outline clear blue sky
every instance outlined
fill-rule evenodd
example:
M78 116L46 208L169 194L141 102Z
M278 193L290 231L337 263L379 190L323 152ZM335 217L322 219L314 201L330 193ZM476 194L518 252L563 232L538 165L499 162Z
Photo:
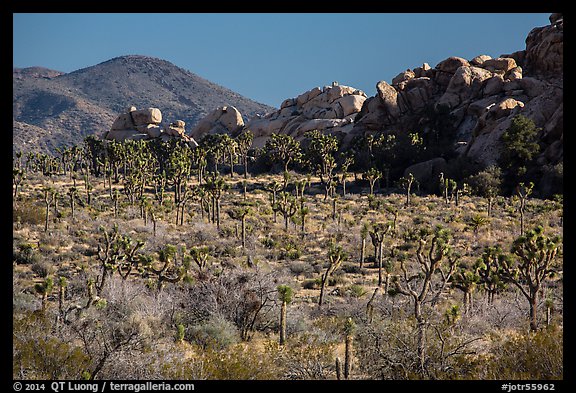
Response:
M328 85L333 81L364 90L369 97L376 93L375 84L381 80L389 81L399 73L427 62L433 67L446 57L457 56L470 59L483 53L493 57L525 49L525 38L532 28L549 24L548 13L408 13L404 14L386 13L318 13L166 14L101 14L95 13L37 14L13 14L13 67L41 66L65 72L69 72L97 64L118 56L136 54L161 58L211 81L259 102L278 107L284 99L294 97L314 87Z

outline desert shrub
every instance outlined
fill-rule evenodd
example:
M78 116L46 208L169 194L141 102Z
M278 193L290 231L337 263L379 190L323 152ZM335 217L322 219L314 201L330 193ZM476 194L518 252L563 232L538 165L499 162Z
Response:
M204 322L194 326L189 327L185 335L187 340L198 345L204 349L211 348L218 350L227 348L231 345L239 342L240 338L239 333L235 325L220 315L214 315Z
M295 243L291 242L287 242L284 246L280 252L279 259L288 259L295 260L301 257L302 253L298 246Z
M199 353L199 357L194 360L202 363L202 371L204 378L211 380L266 380L279 379L281 376L275 357L276 350L266 350L262 351L249 349L242 345L235 345L228 348L224 351L220 351L213 348L208 348Z
M302 286L305 289L319 289L321 285L321 279L319 278L315 278L317 279L310 279L303 281Z
M17 250L13 254L13 258L16 263L21 264L31 264L36 263L40 261L40 256L38 252L35 244L29 243L22 243L17 246Z
M547 328L536 332L529 332L525 334L516 334L495 343L490 355L485 360L481 376L488 379L545 380L563 379L563 329L554 324Z
M37 205L29 201L25 201L13 206L13 222L18 222L22 224L36 225L44 223L45 218L45 210L41 208Z
M361 297L366 294L366 290L363 286L355 284L353 284L348 287L348 292L351 297L357 298Z
M313 273L312 266L307 263L300 262L294 261L296 262L290 262L289 265L289 270L294 274L298 276L303 275L308 276Z
M46 277L54 271L53 266L46 261L37 261L32 264L31 268L32 272L33 272L40 277L44 278Z
M266 248L271 249L275 248L278 244L279 243L275 240L269 237L267 237L261 240L262 245Z
M89 358L80 348L51 335L50 323L48 317L32 313L14 315L13 322L13 377L18 380L23 376L27 379L41 379L45 380L68 379L80 379L83 371L89 366Z
M323 336L312 331L293 337L288 337L288 345L279 352L276 361L280 365L282 373L281 378L295 380L317 380L332 379L335 377L334 362L334 352L336 344L335 342L325 340ZM274 343L274 346L278 344Z

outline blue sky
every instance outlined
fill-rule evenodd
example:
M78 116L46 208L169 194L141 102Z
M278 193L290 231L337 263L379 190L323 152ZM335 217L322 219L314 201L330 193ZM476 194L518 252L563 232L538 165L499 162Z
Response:
M446 57L457 56L469 59L484 53L493 57L524 49L526 36L532 28L549 24L549 13L350 13L305 13L179 14L47 13L39 14L13 14L13 67L41 66L65 72L69 72L103 62L117 56L135 54L158 57L259 102L278 107L284 99L294 97L314 87L328 85L333 81L364 90L369 97L376 93L375 84L381 80L389 81L405 69L421 66L425 61L433 67Z

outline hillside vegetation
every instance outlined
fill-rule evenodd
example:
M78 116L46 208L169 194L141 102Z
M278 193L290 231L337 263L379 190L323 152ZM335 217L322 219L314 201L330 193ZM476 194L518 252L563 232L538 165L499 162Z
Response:
M517 164L506 168L493 167L458 181L442 173L433 191L424 193L411 173L396 180L370 165L353 167L354 157L338 154L338 139L312 131L301 144L285 135L273 135L262 150L251 149L252 135L246 131L235 138L208 136L194 149L178 142L104 141L91 137L54 155L30 152L16 154L13 163L13 378L32 379L563 379L563 196L536 200L532 194L533 184L516 177ZM511 191L505 195L500 188L505 182Z

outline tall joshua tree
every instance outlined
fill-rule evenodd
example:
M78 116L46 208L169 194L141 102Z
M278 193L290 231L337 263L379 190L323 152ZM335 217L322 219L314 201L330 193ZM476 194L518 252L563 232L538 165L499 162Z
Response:
M51 204L54 203L55 199L56 192L53 188L49 187L45 187L43 191L44 192L45 212L45 222L44 231L48 231L49 217L49 213Z
M220 202L223 191L228 188L228 186L222 177L216 172L211 172L207 178L204 186L211 196L212 200L212 222L216 222L218 230L220 227Z
M416 180L412 173L409 173L408 175L400 179L400 183L403 188L405 189L406 193L406 199L405 206L409 206L410 205L411 197L411 189L413 185L413 184Z
M282 303L281 307L280 326L280 333L279 344L284 346L286 339L286 331L287 309L287 305L292 302L293 291L291 287L287 285L279 285L277 288L279 299Z
M427 322L422 309L425 302L433 290L438 294L442 291L455 269L457 260L451 257L452 250L449 241L451 237L447 230L439 226L432 231L422 227L415 236L418 243L416 254L416 259L418 263L418 274L411 276L404 259L400 259L401 274L394 278L394 287L393 292L409 297L414 305L413 314L417 323L417 343L418 371L421 375L425 375L426 371L425 367L426 329ZM442 269L443 262L447 260L448 264L448 269ZM441 280L435 278L439 272Z
M381 287L382 285L382 278L383 256L383 244L385 236L391 229L391 224L378 223L373 225L369 232L373 243L377 252L375 256L375 265L377 262L378 270L378 286ZM388 283L388 273L386 282ZM387 291L386 287L385 294Z
M236 137L236 141L239 154L242 158L244 169L244 178L246 179L248 175L248 164L249 158L248 153L251 147L253 142L254 135L251 130L246 130Z
M264 148L265 151L273 161L282 163L285 172L288 172L288 167L290 163L298 160L302 156L300 143L291 136L284 134L276 134L272 133Z
M277 201L277 193L282 190L282 184L275 180L265 186L266 190L272 192L272 205L274 216L274 221L276 224L277 220L277 210L273 208L276 205Z
M37 283L34 288L35 288L36 292L41 295L42 299L42 309L41 307L42 312L45 312L47 305L48 297L52 291L54 284L53 279L50 277L46 277L42 283Z
M361 244L360 265L360 269L361 267L362 269L365 258L365 253L366 239L370 231L370 224L365 222L364 222L361 227L360 232L361 240Z
M321 286L319 300L319 307L323 306L323 301L326 287L329 279L332 274L339 268L342 263L347 257L346 253L341 245L337 245L332 242L329 247L328 255L329 263L328 267L324 273L321 278Z
M526 185L520 182L516 188L516 195L519 200L519 205L518 209L520 214L520 235L524 234L524 219L526 204L528 197L533 191L534 184L535 183L531 182Z
M297 213L298 209L298 205L296 200L293 196L286 192L281 192L277 201L273 206L273 210L280 212L284 218L285 230L288 231L288 220Z
M374 188L376 181L377 181L382 177L382 173L378 170L377 169L372 167L367 171L363 174L363 179L368 181L370 186L370 195L374 195Z
M538 226L514 240L511 249L512 253L519 258L505 258L501 259L501 274L504 279L516 286L529 302L530 318L530 329L535 332L538 328L537 310L539 295L544 281L554 275L557 267L554 262L562 241L559 236L545 236L542 226Z
M246 218L252 211L251 207L247 204L243 204L240 206L234 207L228 211L228 215L233 219L241 221L241 244L243 249L245 248L246 232Z
M348 318L344 326L345 340L345 350L344 373L344 379L349 379L351 374L352 358L352 354L354 334L356 326L352 318Z

